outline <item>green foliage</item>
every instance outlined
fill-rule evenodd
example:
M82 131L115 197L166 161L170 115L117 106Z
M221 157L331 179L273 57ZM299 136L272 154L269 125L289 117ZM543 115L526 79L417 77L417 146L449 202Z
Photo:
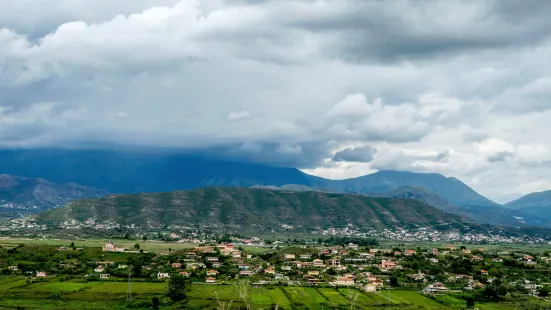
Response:
M112 195L104 198L75 201L66 206L40 215L37 219L38 223L58 222L73 219L81 221L90 218L99 218L123 224L134 224L139 227L146 223L153 225L189 225L191 218L194 225L227 225L243 227L255 227L255 230L267 230L278 226L282 223L305 228L345 226L349 223L367 228L384 229L398 226L407 227L445 223L465 223L460 217L444 213L420 201L358 195L330 194L318 192L293 192L246 188L203 188L189 191L178 191L166 193L146 193L131 195ZM371 241L354 240L366 245L376 245ZM130 234L125 232L124 237L130 239ZM228 236L224 236L222 241L229 241Z
M158 297L153 297L152 300L152 309L154 310L158 310L159 308L160 302Z
M167 295L171 300L176 302L179 301L186 299L186 295L187 279L183 277L178 275L175 275L170 278L168 287L168 291Z

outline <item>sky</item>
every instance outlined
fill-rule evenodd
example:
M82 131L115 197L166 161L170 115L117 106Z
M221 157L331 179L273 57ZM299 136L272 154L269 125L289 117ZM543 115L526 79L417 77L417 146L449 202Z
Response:
M447 1L365 0L319 1L293 0L138 0L128 1L94 0L0 0L0 148L85 147L111 147L124 146L186 148L230 158L299 168L308 173L338 180L389 169L439 173L457 178L497 202L505 202L531 192L551 189L551 1L513 0Z

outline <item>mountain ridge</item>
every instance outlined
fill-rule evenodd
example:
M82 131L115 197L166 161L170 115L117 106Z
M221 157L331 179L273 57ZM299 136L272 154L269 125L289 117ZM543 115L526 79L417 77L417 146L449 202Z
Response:
M551 190L545 190L547 191L534 192L523 196L519 198L504 204L505 207L516 210L528 207L542 207L551 208Z
M426 187L453 204L480 207L499 205L478 193L459 180L434 173L420 173L385 170L360 177L342 180L331 180L307 174L295 168L278 167L254 163L247 163L211 158L178 152L161 152L98 150L53 150L0 150L0 172L31 177L40 177L56 182L66 183L73 182L96 188L104 188L112 193L167 192L213 186L239 186L248 187L260 184L275 186L282 186L290 184L296 184L328 191L361 193L368 194L383 194L403 186ZM44 162L49 165L40 165Z
M5 174L0 174L0 200L5 204L14 204L21 207L42 209L67 204L70 200L86 198L96 198L108 195L107 191L80 185L75 183L55 183L42 178L31 178L16 176Z
M236 187L210 187L192 190L157 193L127 194L111 195L103 198L72 201L67 206L39 214L36 219L42 223L56 223L73 220L83 222L89 219L115 222L127 225L132 224L148 228L174 225L185 226L196 225L213 228L231 227L245 230L249 227L258 230L267 230L285 224L304 228L337 227L352 224L359 227L381 229L400 226L431 225L466 222L462 217L445 213L425 203L416 200L348 194L337 194L309 191L300 192Z

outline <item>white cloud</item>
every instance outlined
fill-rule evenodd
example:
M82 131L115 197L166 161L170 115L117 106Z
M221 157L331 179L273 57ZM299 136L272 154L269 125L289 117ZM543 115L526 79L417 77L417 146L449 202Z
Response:
M347 0L338 2L316 1L142 0L130 1L84 0L77 2L70 0L6 0L0 13L0 147L102 145L120 144L225 149L221 153L252 160L294 165L320 175L338 178L357 176L379 169L399 169L441 173L457 177L493 199L504 200L535 188L545 189L551 170L551 139L550 64L551 44L549 31L551 4L529 5L522 1L441 2ZM331 161L336 152L368 145L379 151L367 162Z
M226 116L226 121L231 122L237 121L244 120L251 118L253 116L247 111L242 111L238 112L233 112L229 113L227 117Z

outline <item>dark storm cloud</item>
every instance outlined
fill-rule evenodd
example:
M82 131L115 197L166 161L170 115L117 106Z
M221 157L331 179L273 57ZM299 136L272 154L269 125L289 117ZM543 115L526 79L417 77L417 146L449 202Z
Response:
M303 143L291 145L285 145L269 142L260 142L258 143L241 143L225 144L213 147L189 149L188 152L199 155L220 159L228 159L232 160L265 163L272 165L302 168L314 168L322 164L324 159L330 156L330 146L326 143Z
M372 161L374 156L377 152L376 148L369 146L365 146L363 147L349 148L336 152L332 160L336 162L361 162L366 163Z
M327 33L336 37L340 48L326 51L333 56L354 62L373 61L393 61L407 59L420 59L459 54L463 52L493 49L497 49L536 44L550 37L551 17L551 1L516 1L441 2L428 1L349 1L339 14L297 21L297 26L316 32Z

